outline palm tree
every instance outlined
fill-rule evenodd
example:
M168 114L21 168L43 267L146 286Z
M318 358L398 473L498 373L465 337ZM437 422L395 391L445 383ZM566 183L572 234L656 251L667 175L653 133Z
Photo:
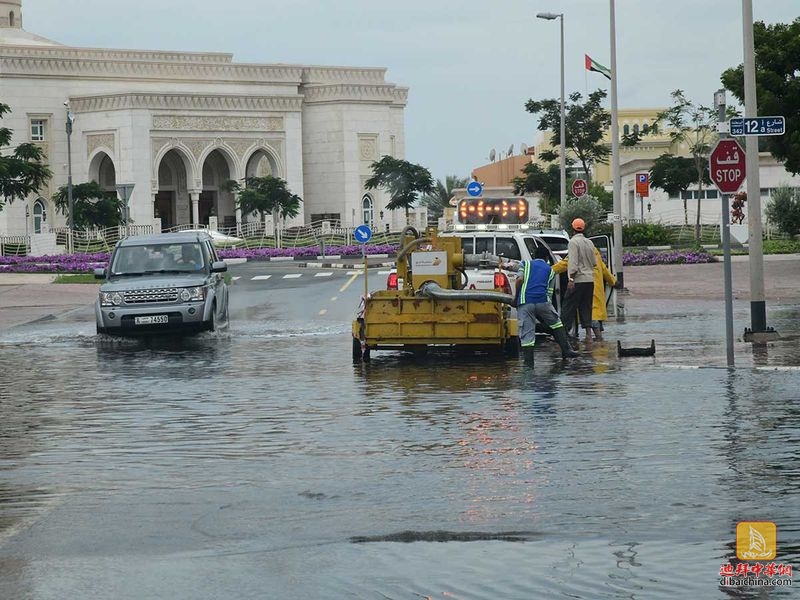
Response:
M443 184L441 180L436 180L435 188L433 193L424 195L419 202L428 209L429 218L437 219L443 215L444 209L450 205L450 200L453 196L453 190L459 188L465 188L469 182L469 178L464 178L453 175L447 175Z

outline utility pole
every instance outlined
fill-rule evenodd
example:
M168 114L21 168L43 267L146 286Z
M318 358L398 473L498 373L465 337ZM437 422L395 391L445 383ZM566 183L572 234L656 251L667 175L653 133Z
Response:
M613 192L613 263L616 270L617 288L624 291L622 236L622 200L619 147L619 133L617 95L617 72L616 49L615 14L615 0L610 0L610 49L611 89L610 99L611 103L612 170Z
M745 330L744 340L760 344L777 338L777 333L771 328L767 328L763 267L763 237L759 172L758 135L747 135L745 141L746 163L746 188L749 207L748 214L748 239L751 301L751 327ZM755 70L752 0L742 0L745 119L758 117Z

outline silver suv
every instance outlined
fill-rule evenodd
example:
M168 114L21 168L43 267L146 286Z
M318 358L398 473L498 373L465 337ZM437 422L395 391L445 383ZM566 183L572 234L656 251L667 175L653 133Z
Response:
M209 233L194 231L130 237L117 243L107 267L95 270L95 277L103 280L95 306L97 334L130 335L182 331L213 331L219 326L226 326L228 322L228 288L225 280L226 262L219 260Z

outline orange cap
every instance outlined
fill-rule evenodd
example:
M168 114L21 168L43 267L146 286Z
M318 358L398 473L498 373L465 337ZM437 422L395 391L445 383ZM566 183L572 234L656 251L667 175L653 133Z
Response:
M580 232L584 231L585 227L585 223L583 219L579 218L577 218L572 221L572 227L574 231Z

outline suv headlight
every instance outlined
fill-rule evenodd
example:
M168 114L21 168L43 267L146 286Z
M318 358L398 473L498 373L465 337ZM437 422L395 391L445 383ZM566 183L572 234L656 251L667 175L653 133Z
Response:
M200 301L204 300L206 295L206 291L205 287L201 286L191 287L182 289L179 296L181 301L185 302L194 301Z
M99 292L99 299L101 306L118 306L122 305L123 301L123 297L121 293L117 292Z

